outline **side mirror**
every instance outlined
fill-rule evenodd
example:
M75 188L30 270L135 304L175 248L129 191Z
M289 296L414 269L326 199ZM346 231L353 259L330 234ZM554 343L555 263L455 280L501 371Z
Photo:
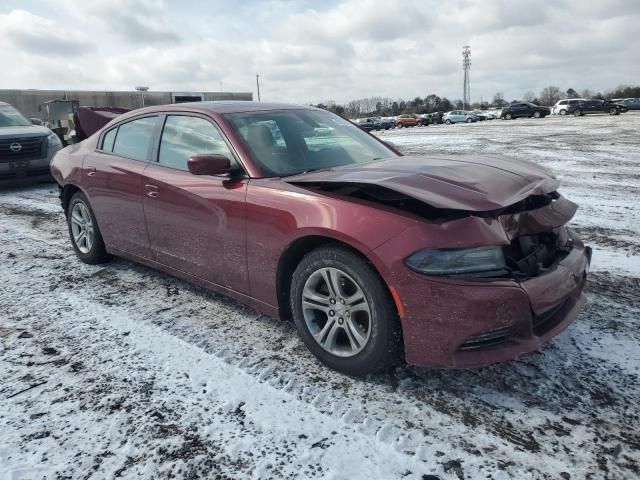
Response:
M229 173L231 170L231 162L226 156L218 154L202 154L189 157L187 164L189 172L194 175L219 175Z
M43 121L41 119L37 118L30 118L32 124L34 125L41 126L43 125Z

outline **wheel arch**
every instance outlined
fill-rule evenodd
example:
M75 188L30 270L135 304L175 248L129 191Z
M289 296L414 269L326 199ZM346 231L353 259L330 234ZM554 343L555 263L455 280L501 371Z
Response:
M388 284L376 266L371 260L363 251L344 241L329 236L313 234L300 237L292 241L283 251L278 262L276 277L276 290L278 298L278 309L280 318L287 320L292 319L292 314L290 304L290 292L293 273L300 262L305 255L313 250L323 246L337 246L345 249L365 260L379 277L385 286L397 310L398 306L396 300L391 291Z
M74 184L70 183L61 187L60 198L63 210L66 216L68 212L68 208L70 201L74 194L78 192L82 192L86 197L86 193L78 186Z

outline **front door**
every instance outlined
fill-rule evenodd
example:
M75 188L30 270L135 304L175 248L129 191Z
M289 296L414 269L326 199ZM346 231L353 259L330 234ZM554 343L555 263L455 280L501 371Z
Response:
M154 257L160 263L238 292L249 293L246 259L245 208L248 179L243 176L221 176L193 175L188 171L187 161L190 156L198 154L221 154L226 156L237 166L234 156L220 132L209 119L200 116L176 114L166 116L158 151L157 162L153 162L145 171L144 194L143 202L147 228Z
M83 169L84 173L87 177L87 195L108 250L114 248L144 258L150 258L149 240L145 224L142 199L144 172L147 167L152 138L158 121L158 116L146 116L123 123L107 131L103 136L96 152L86 158Z

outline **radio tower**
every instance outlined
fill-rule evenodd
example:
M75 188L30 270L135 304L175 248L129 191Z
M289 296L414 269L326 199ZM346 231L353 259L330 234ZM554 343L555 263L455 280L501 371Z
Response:
M467 110L467 106L470 106L471 101L470 96L470 87L469 72L471 64L470 55L471 57L470 46L467 45L463 47L462 55L463 57L464 82L463 103L463 109Z

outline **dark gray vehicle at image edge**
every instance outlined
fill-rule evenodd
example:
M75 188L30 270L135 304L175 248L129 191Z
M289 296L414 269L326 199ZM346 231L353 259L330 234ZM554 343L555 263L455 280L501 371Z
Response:
M513 103L503 108L501 112L501 119L509 120L519 118L543 118L546 116L551 114L551 110L547 107L539 106L535 104L526 102L521 102L519 103Z
M12 106L4 102L0 102L0 186L9 186L30 181L34 182L52 180L49 168L50 161L54 154L63 147L58 136L49 129L41 126L35 125Z
M589 99L587 100L580 100L573 104L567 106L567 115L582 116L588 114L600 114L607 113L610 115L618 115L627 112L629 109L624 104L611 102L612 101L597 99Z

